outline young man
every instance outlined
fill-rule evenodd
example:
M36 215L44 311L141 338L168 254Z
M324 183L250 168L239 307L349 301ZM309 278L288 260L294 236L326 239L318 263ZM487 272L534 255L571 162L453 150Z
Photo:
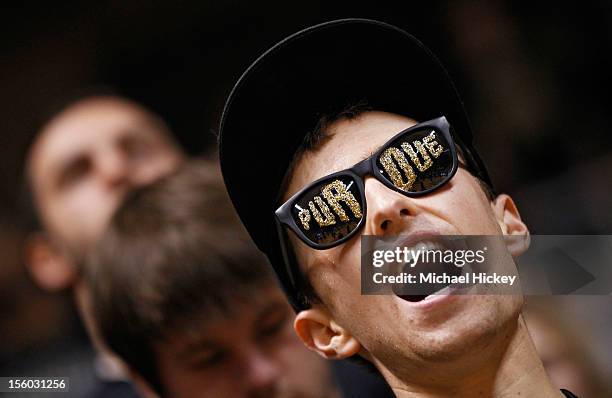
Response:
M517 295L433 295L415 300L397 295L361 295L360 290L360 235L401 236L418 244L438 235L514 235L511 253L517 255L529 245L529 233L509 195L493 196L490 178L473 145L469 123L458 94L440 62L415 38L392 26L375 21L354 19L336 21L312 27L285 39L261 56L241 77L227 100L220 128L221 167L230 196L251 237L270 260L297 314L294 329L306 346L328 359L358 357L376 366L399 397L563 397L563 393L552 386L537 355L520 314L523 299Z
M243 397L330 398L339 397L327 362L305 349L292 330L293 315L263 257L250 243L230 205L217 166L203 162L190 162L174 174L136 192L119 208L86 268L97 324L106 342L127 363L146 396L237 398Z
M184 156L164 122L145 108L129 100L112 95L98 94L82 97L67 104L54 114L36 135L27 153L25 168L25 175L30 207L29 211L31 232L26 249L26 264L35 282L44 290L52 292L69 291L73 294L77 309L94 343L98 342L87 299L88 286L82 276L82 267L86 252L98 239L111 215L129 192L173 171L183 160ZM83 369L102 370L98 375L110 380L115 379L114 371L116 364L107 353L97 357L96 363L83 364L83 354L74 355L78 365L70 388L75 394L103 396L109 385ZM52 363L45 372L55 374L62 369ZM114 390L107 394L116 397L118 392ZM67 361L58 357L56 363Z

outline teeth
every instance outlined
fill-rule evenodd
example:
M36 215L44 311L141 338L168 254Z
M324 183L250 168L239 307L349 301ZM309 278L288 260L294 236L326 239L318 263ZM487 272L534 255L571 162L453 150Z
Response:
M410 252L414 251L418 251L437 250L444 250L445 248L437 242L431 241L423 241L419 242L413 246L408 248Z
M435 250L445 250L446 248L437 242L433 241L421 241L410 247L407 247L407 254L405 260L406 260L403 264L399 264L399 272L403 271L403 266L407 265L414 266L413 261L415 257L414 253Z
M448 286L446 286L439 290L433 293L432 293L424 298L423 301L426 301L432 298L437 295L444 295L450 292L450 285Z

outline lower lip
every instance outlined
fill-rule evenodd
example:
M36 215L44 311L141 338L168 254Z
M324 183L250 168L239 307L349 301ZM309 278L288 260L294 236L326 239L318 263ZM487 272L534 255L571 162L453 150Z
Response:
M434 308L448 302L454 301L458 296L457 294L453 294L454 288L448 286L440 291L427 297L423 300L414 302L402 299L401 297L397 297L404 302L412 308L417 309L429 309Z

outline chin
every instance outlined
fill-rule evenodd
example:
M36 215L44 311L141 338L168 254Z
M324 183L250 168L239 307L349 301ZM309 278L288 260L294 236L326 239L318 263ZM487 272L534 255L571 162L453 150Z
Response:
M411 346L412 356L416 356L425 362L436 363L463 360L469 357L474 357L474 352L486 352L488 348L504 344L517 325L522 305L522 296L465 296L461 299L466 299L465 305L460 312L433 328L429 327L420 331L413 329L410 338L415 344Z

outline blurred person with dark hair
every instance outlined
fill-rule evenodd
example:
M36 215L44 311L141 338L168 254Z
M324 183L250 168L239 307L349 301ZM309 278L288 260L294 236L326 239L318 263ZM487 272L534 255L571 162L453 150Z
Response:
M94 315L103 339L129 365L131 373L146 396L235 398L244 397L265 397L308 398L339 397L329 364L315 354L306 350L292 330L293 313L264 258L250 243L229 202L217 166L206 162L195 161L187 164L176 173L133 193L115 214L86 267L86 277L91 288Z
M25 167L26 204L30 204L29 236L26 243L26 265L35 283L45 291L54 292L69 291L73 296L78 311L94 344L102 354L97 356L95 363L81 366L92 358L93 354L75 353L73 360L62 358L63 351L46 366L45 372L55 373L67 367L59 367L58 363L74 363L80 372L71 382L71 390L104 397L104 388L114 384L94 385L101 379L111 381L123 378L120 364L99 342L96 331L93 327L86 293L89 288L82 277L82 267L86 252L98 239L111 215L131 190L150 183L176 169L185 157L165 124L159 117L135 102L114 95L102 94L91 94L65 104L45 123L34 138L26 154ZM41 368L33 357L34 369ZM94 367L97 374L93 377L87 369L93 371ZM108 395L117 396L116 389Z
M567 388L582 397L596 397L601 398L612 397L612 391L603 378L587 347L586 341L588 337L583 330L577 330L573 323L568 322L567 314L564 318L560 310L558 301L552 299L531 297L527 300L523 310L523 316L536 349L551 380L556 386Z

